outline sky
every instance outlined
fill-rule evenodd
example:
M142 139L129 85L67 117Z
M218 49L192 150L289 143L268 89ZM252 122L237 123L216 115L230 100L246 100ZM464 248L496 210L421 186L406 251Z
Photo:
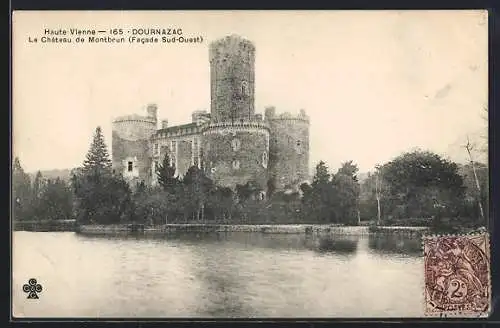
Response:
M192 110L210 109L210 91L208 51L209 43L230 34L239 34L256 45L256 113L263 113L266 106L275 106L277 112L298 113L303 107L310 117L310 169L322 159L334 171L345 161L352 160L365 173L403 153L418 148L432 151L457 162L465 162L467 154L463 146L469 137L474 144L484 143L488 128L483 109L488 105L488 27L486 11L299 11L121 12L15 12L13 18L13 155L18 156L25 171L71 168L81 165L89 148L96 126L102 126L106 143L111 153L111 123L114 116L144 113L147 103L157 103L159 119L167 118L170 125L190 122ZM167 28L182 28L184 36L203 36L203 44L64 44L30 43L28 38L41 37L46 28L54 29ZM485 161L484 155L477 152L475 158Z

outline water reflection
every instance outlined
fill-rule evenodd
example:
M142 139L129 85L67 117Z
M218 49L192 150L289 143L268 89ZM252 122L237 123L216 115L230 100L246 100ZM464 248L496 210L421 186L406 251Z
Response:
M390 317L421 316L423 263L420 255L415 253L407 240L394 244L393 238L374 238L367 236L343 236L326 234L318 236L248 233L179 234L165 238L115 237L89 237L67 233L41 233L15 232L14 247L13 301L16 314L31 317L208 317ZM36 276L44 285L43 303L28 303L22 290L22 284L33 275L32 260L38 258ZM407 252L405 256L395 256L394 249L398 252Z
M330 252L347 255L348 254L354 253L357 251L359 240L359 236L352 236L330 235L323 235L317 237L317 242L313 242L314 249L322 253L326 253Z
M385 254L397 254L417 256L421 254L421 238L417 237L410 238L405 236L395 234L393 235L369 235L369 239L368 241L370 249L378 253Z

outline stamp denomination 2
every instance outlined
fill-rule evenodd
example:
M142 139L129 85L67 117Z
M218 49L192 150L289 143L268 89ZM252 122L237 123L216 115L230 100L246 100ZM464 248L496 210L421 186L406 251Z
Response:
M477 316L487 316L490 310L490 263L489 240L487 233L478 235L456 235L424 237L425 289L425 307L426 315L453 316L457 315L470 317Z

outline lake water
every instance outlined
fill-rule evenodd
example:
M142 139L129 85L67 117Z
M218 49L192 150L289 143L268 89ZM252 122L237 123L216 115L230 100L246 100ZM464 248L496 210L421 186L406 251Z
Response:
M277 235L254 233L237 233L204 235L188 234L159 239L87 237L67 232L52 233L42 232L13 232L13 316L23 317L263 317L421 317L423 313L423 259L420 253L420 240L399 237L349 236L337 236L329 240L296 235ZM38 299L28 299L22 288L30 278L35 278L44 287Z

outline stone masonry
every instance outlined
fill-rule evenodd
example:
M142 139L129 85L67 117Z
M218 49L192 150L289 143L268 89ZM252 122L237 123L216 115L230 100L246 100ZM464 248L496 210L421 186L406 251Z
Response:
M171 164L176 166L176 174L182 177L191 166L203 167L206 173L216 184L232 188L250 181L257 183L265 193L269 179L273 181L278 190L297 189L300 184L309 179L309 119L303 109L297 116L287 113L276 115L274 107L266 108L264 118L255 112L255 46L249 41L239 36L232 35L213 42L209 48L211 100L210 113L200 109L193 112L191 123L175 126L168 126L168 120L163 119L158 130L157 109L156 105L148 105L146 116L132 115L116 118L113 122L112 156L114 169L132 182L143 181L149 185L157 184L156 168L168 152Z

